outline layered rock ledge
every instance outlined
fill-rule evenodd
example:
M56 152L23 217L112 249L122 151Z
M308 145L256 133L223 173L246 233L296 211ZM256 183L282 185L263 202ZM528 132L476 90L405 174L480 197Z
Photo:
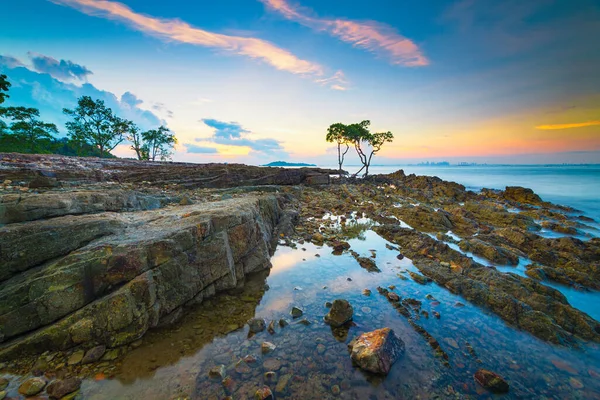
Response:
M144 163L130 160L115 160L38 155L0 154L0 328L0 359L9 359L27 354L101 345L112 348L122 346L138 339L150 328L171 322L181 316L184 307L199 303L218 292L243 285L246 275L269 268L278 234L291 231L296 213L292 206L293 197L283 192L296 189L288 185L329 183L329 171L309 168L299 169L265 168L226 164ZM286 190L274 184L287 186Z

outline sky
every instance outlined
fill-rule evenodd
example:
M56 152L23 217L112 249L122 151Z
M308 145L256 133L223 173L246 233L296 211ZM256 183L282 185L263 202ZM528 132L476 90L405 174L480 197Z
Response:
M266 163L277 160L332 165L336 163L336 148L324 140L328 125L370 120L372 131L392 131L395 141L385 144L372 163L385 165L430 161L504 163L600 163L600 3L594 0L426 0L222 0L218 1L160 0L20 0L2 2L3 21L0 30L0 72L5 73L12 85L6 105L23 105L39 108L43 119L57 124L65 136L63 108L74 108L78 97L87 95L104 100L119 116L132 120L145 130L166 124L179 140L173 156L174 161ZM117 156L134 157L126 142L113 151ZM348 163L359 161L352 155Z

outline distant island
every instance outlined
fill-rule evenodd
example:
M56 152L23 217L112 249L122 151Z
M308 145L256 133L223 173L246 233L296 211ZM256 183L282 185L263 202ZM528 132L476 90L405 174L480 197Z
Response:
M317 164L299 163L291 163L283 161L275 161L261 166L272 167L315 167L316 165Z

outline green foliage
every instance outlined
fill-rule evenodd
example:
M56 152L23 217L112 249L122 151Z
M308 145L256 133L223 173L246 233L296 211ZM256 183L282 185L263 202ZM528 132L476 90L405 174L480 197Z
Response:
M133 122L119 118L100 100L94 100L87 95L78 99L77 107L73 110L63 109L64 113L73 119L66 124L69 138L54 139L53 135L59 133L56 125L39 120L39 109L23 107L0 107L0 152L39 153L50 153L73 156L115 157L109 152L126 138L132 143L131 147L140 160L154 160L158 157L163 160L171 156L170 150L177 142L173 133L162 125L158 129L141 132ZM5 74L0 76L0 103L4 102L10 85Z
M53 138L52 134L59 133L55 124L42 122L38 119L39 115L39 110L34 108L18 107L10 107L2 109L2 116L13 121L9 128L14 138L14 140L18 142L31 153L42 151L44 147L44 144L48 144Z
M394 135L390 132L371 133L369 129L370 123L369 119L361 122L348 125L338 123L334 124L329 127L326 139L329 142L333 142L337 143L338 149L338 161L340 172L341 170L344 156L348 150L348 146L353 145L363 166L353 175L356 176L364 170L363 176L367 176L372 159L375 154L380 151L384 143L393 141ZM341 145L347 146L345 152L341 153Z
M345 156L349 150L349 143L348 126L341 123L336 123L329 126L327 131L326 140L328 142L337 144L338 160L339 170L340 176L343 172L342 168ZM344 150L342 150L342 146L346 146Z
M104 101L100 100L94 100L88 96L83 96L78 99L78 106L73 110L67 109L63 109L64 113L73 118L73 121L67 122L66 126L68 130L69 137L76 142L86 143L99 148L101 158L112 150L125 139L124 135L129 127L128 121L124 121L113 114L111 109L105 106Z
M364 232L371 229L375 224L371 221L362 222L352 221L342 225L341 231L343 235L346 239L352 239L357 238L364 241Z
M8 80L6 75L2 74L0 74L0 104L2 104L5 100L5 99L9 97L6 93L11 85L11 84Z
M167 128L161 125L158 129L150 130L146 131L141 134L144 141L144 150L148 160L155 161L158 156L162 160L168 160L171 156L171 149L177 142L177 140L173 133Z

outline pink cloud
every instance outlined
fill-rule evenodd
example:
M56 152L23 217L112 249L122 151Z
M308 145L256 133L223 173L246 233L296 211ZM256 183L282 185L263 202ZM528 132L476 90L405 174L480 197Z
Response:
M392 27L373 21L358 22L344 19L329 19L310 16L310 10L297 6L293 6L285 0L260 0L270 9L280 12L285 18L296 21L314 30L327 32L331 35L356 46L386 57L393 65L416 66L424 66L429 64L428 60L414 42L398 34Z
M183 21L176 19L162 19L137 13L122 3L104 0L49 0L56 4L72 7L86 14L106 18L123 22L135 29L162 39L219 49L265 62L279 70L319 79L324 75L323 69L319 64L298 58L294 54L267 41L256 38L225 35L208 31L194 27Z

